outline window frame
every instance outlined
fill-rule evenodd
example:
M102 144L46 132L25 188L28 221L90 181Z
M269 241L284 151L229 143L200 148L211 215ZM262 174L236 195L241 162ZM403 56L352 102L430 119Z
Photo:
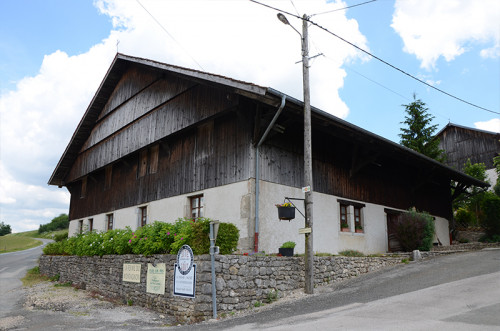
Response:
M88 220L89 228L89 232L92 232L93 230L93 218L89 218Z
M364 217L363 208L367 206L362 203L341 199L336 199L340 206L339 213L339 220L341 231L346 232L348 231L342 230L342 208L345 208L346 214L346 218L349 231L348 232L364 233ZM352 226L355 228L351 228L351 218L352 220ZM357 211L359 211L359 215L356 215ZM352 210L350 209L352 205Z
M146 225L147 225L147 206L141 206L143 207L139 207L139 226L142 227Z
M106 222L107 230L113 230L114 226L114 214L112 213L108 213L110 214L106 214Z
M204 195L202 194L201 194L189 197L189 201L190 205L189 206L190 214L189 218L195 219L204 217ZM193 202L197 201L197 206L193 206Z

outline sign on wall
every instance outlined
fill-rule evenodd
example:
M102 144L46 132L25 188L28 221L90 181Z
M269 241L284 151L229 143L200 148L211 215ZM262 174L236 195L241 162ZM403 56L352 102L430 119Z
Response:
M196 264L193 264L194 259L194 255L191 248L187 245L183 245L179 250L177 256L177 263L174 264L174 296L183 296L193 298L195 297L196 273Z
M174 289L173 296L181 296L193 298L195 297L196 273L196 264L193 264L188 273L182 274L176 262L174 265L175 270L174 271Z
M140 283L141 269L141 264L134 264L124 263L123 266L123 273L122 278L123 282L129 282Z
M147 280L146 288L146 292L155 294L159 294L163 295L165 292L165 283L166 267L165 263L159 263L155 266L152 264L148 263Z

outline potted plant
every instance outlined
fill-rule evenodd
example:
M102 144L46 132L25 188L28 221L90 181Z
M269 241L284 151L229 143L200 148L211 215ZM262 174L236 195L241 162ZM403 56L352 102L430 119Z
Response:
M344 232L349 232L349 227L347 223L341 223L341 231Z
M279 249L279 254L281 254L283 256L293 256L294 254L294 248L296 245L296 243L292 241L288 241L284 243L283 243L281 247Z
M281 220L290 220L295 218L295 207L289 202L288 202L280 204L275 204L278 209L278 218Z
M355 228L355 232L358 233L363 233L363 227L360 225L356 225Z

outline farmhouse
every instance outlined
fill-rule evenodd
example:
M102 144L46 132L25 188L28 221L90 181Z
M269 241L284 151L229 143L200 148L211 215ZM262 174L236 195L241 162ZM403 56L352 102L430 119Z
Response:
M493 162L493 158L500 154L500 133L491 132L449 123L436 135L440 140L439 148L445 151L446 158L445 163L451 167L463 171L468 158L473 163L484 163L486 168L486 173L491 184L495 184L497 176Z
M235 224L240 230L239 250L275 253L284 241L297 241L296 252L304 252L304 239L297 231L305 225L300 213L293 221L279 221L275 204L282 203L286 197L303 198L303 103L276 90L217 75L125 55L117 54L49 180L49 184L67 188L71 194L70 211L70 234L88 230L105 230L129 226L133 229L156 220L170 222L180 217L205 217ZM336 253L345 249L355 249L367 253L379 253L398 249L393 237L394 216L412 207L434 215L437 233L435 241L449 245L449 222L452 216L450 183L457 183L457 192L473 185L486 186L487 184L313 107L312 114L313 189L314 193L314 251ZM300 200L294 200L299 210L304 210Z

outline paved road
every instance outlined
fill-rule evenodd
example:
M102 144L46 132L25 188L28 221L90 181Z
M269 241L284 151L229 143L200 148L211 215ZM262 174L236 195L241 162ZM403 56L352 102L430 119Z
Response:
M352 280L328 287L316 289L317 294L295 302L279 306L254 315L225 321L178 328L177 330L365 330L427 330L431 329L448 330L500 330L500 250L485 250L482 251L445 256L426 261L402 265L358 277Z
M43 242L43 245L37 247L22 251L0 254L0 318L5 316L9 313L16 309L16 305L21 298L21 289L22 283L20 279L24 277L27 270L32 268L38 265L38 259L42 253L42 249L47 243L53 241L48 239L36 239Z
M316 294L285 304L278 303L265 307L261 312L241 317L187 326L171 327L177 330L351 330L427 330L431 329L448 330L500 330L500 250L486 250L440 257L419 262L395 266L330 286L317 288ZM17 314L23 315L17 328L25 330L158 330L170 329L158 322L148 321L155 316L149 316L136 307L126 307L137 310L135 314L128 312L127 318L121 319L123 310L104 309L98 314L87 316L58 311L29 311L20 309Z

